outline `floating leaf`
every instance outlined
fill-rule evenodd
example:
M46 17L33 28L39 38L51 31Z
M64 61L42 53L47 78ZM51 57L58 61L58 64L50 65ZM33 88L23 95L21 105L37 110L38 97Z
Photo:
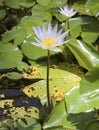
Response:
M44 130L47 129L54 129L54 127L58 128L56 127L69 128L73 128L69 126L72 126L71 122L67 121L69 122L66 122L66 117L67 115L65 107L65 103L64 100L62 101L58 104L57 104L51 113L48 119L49 120L45 122L43 126L43 128ZM66 127L64 127L65 124Z
M29 69L29 65L27 63L23 62L18 62L17 67L18 70L21 71L27 71Z
M26 33L26 35L30 36L30 34L33 34L33 26L42 26L43 23L44 25L43 19L39 18L41 17L35 16L26 16L24 17L23 17L20 21L18 25L18 27L24 29Z
M60 127L72 130L77 130L75 129L83 130L89 128L92 123L97 121L98 119L97 117L95 120L96 113L97 112L93 111L94 107L97 109L98 109L99 99L99 94L96 99L96 97L87 98L87 93L85 93L82 95L80 95L79 91L80 87L78 86L77 86L73 88L68 92L66 93L65 100L63 100L54 107L51 113L48 118L45 122L43 126L44 129L52 129ZM93 94L94 93L91 93L91 97ZM95 126L92 127L95 128L93 127L97 128ZM98 129L94 129L96 130Z
M48 9L41 6L36 5L36 6L33 7L32 11L32 15L34 15L42 18L43 20L50 21L52 20L52 16L50 12L49 13Z
M20 2L19 0L12 0L14 1L9 0L5 0L6 5L11 8L18 9L20 8L20 4L19 6Z
M69 19L70 33L73 39L74 38L78 38L76 37L81 36L84 42L88 43L92 43L96 41L99 35L99 21L92 17L87 16L83 16L81 17L73 18ZM66 30L68 29L68 25L66 21L63 25L62 23L62 27Z
M32 118L26 118L24 119L19 119L17 123L17 126L18 130L23 130L21 129L26 130L41 130L41 125L37 122L38 121Z
M77 59L80 65L85 68L89 70L91 70L95 65L99 63L99 55L97 51L91 46L79 40L72 40L71 42L67 44L67 45Z
M28 8L33 7L31 6L35 5L35 1L33 0L21 0L23 1L20 0L20 6L22 6Z
M93 14L92 13L87 11L85 6L86 4L86 0L80 1L82 0L78 0L74 2L74 6L73 6L75 10L76 10L80 13L78 14L90 15L88 16L93 16Z
M7 77L10 79L17 80L21 78L21 77L20 73L14 72L9 72L11 73L7 73Z
M33 106L32 104L30 107L28 102L30 102L28 98L27 100L25 99L22 100L24 101L21 101L21 98L19 98L15 101L11 99L5 100L1 100L0 102L0 106L2 110L1 116L3 117L1 118L4 118L6 114L6 118L9 117L10 117L15 121L18 119L29 117L37 119L39 118L39 111L37 107ZM25 105L25 100L27 101L27 108ZM33 104L33 99L32 102Z
M1 21L4 17L5 19L6 14L6 10L0 10L0 19Z
M4 44L1 43L0 46L0 69L7 69L11 68L16 67L17 63L22 60L22 54L18 47L14 45L10 44L12 43Z
M10 130L8 129L14 130L14 123L12 119L7 119L2 121L1 120L0 129L1 130Z
M67 0L53 0L49 3L49 7L52 8L59 8L63 6L67 3Z
M50 68L50 92L53 97L57 100L59 100L63 99L65 92L67 92L71 88L76 85L78 85L80 81L83 74L79 69L75 68L77 73L75 74L72 67L71 71L70 72L68 67L66 70L62 70L54 68ZM23 89L24 92L30 97L37 97L37 96L41 98L46 95L46 82L45 80L41 80L41 81L35 83L28 86ZM33 78L46 79L46 68L34 67L33 65L33 67L35 71L31 72L30 78ZM24 78L28 77L29 79L29 75L26 75L24 72L23 76Z
M93 13L95 16L99 11L99 1L97 0L92 1L94 0L87 0L86 5L86 11L89 12Z
M22 43L25 38L25 31L22 29L12 29L12 30L5 34L3 37L2 41L5 43L12 41L14 41L15 46L16 45L20 45L18 44Z
M43 50L42 48L35 46L32 44L30 43L34 41L32 37L28 39L27 38L27 42L25 39L25 42L22 46L22 51L24 55L30 59L34 60L38 60L39 59L47 56L47 50ZM51 52L51 54L55 54L55 52Z
M99 65L98 65L96 66L85 74L85 75L81 82L80 87L81 85L80 92L83 93L93 91L94 93L96 89L97 93L99 93L98 91L99 89ZM94 94L93 96L95 96Z
M48 4L52 1L50 0L45 0L47 1L43 0L37 0L38 4L39 4L43 6L48 6Z
M32 44L28 43L24 43L22 46L22 51L24 55L30 59L35 60L36 60L41 57L47 56L47 51L45 51L41 48L37 47Z

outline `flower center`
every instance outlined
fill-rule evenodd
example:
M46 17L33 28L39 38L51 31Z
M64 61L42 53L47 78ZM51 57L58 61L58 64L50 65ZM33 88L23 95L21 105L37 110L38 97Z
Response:
M43 45L46 47L44 48L48 48L55 44L57 40L54 38L49 36L44 38L43 37L42 43L43 41Z

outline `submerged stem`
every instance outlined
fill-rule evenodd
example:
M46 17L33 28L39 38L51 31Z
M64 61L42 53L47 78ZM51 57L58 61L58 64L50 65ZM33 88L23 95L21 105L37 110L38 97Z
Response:
M50 98L51 100L50 96L49 83L49 72L50 60L50 50L48 50L48 55L47 59L48 57L47 62L47 75L46 79L47 77L46 81L47 91L47 98L48 104L49 114L51 111L51 102Z

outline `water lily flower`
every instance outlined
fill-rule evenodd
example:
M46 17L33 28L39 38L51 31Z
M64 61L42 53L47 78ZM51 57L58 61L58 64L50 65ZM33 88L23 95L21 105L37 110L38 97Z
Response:
M67 5L62 8L60 8L59 12L69 18L73 16L78 12L72 8L69 8Z
M61 28L58 32L58 24L55 25L53 29L52 26L52 24L49 22L47 30L46 28L43 24L43 27L42 28L38 27L33 27L34 31L36 35L35 39L36 41L31 43L34 45L40 47L44 49L50 50L58 52L61 52L61 48L60 50L57 46L59 46L66 43L70 41L71 40L64 40L64 39L68 34L69 30L63 33L62 34L62 30Z

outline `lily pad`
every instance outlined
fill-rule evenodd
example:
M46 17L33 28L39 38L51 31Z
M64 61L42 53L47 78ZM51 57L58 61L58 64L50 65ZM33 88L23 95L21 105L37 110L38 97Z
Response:
M11 73L7 73L7 77L10 79L16 80L21 79L21 77L20 73L16 72L9 72Z
M31 35L31 33L32 35L34 31L33 30L33 26L42 26L43 22L44 23L42 18L39 17L34 15L35 16L26 16L21 19L18 25L18 27L24 29L24 30L26 33L27 37Z
M17 63L22 60L22 54L18 47L14 45L10 44L12 43L4 44L1 43L0 46L0 69L7 69L11 68L16 67Z
M2 42L6 43L12 41L13 41L15 45L18 45L22 43L25 38L25 31L22 29L12 29L12 30L6 33L3 37Z
M11 117L15 122L17 119L26 118L24 117L29 117L37 119L39 118L39 112L38 108L32 105L33 106L28 106L27 109L27 111L25 105L24 106L25 103L23 100L24 103L22 103L21 99L18 99L18 101L14 101L13 99L7 99L5 100L1 100L0 103L1 105L0 106L2 110L2 115L1 113L2 118L5 118L5 114L7 119L7 117Z
M53 0L49 3L49 7L52 8L59 8L63 6L67 3L67 0Z
M48 6L48 4L52 1L50 0L37 0L37 3L43 6Z
M86 11L89 12L90 12L95 15L99 12L99 1L97 0L92 1L94 0L87 0L86 5Z
M56 104L48 118L44 123L43 128L48 130L53 129L59 127L60 127L72 130L77 130L75 129L84 130L86 129L90 130L91 126L96 130L97 130L98 126L97 121L99 124L99 119L97 116L95 119L96 113L97 112L93 111L95 106L96 109L98 109L99 99L99 94L96 99L96 97L92 97L88 99L87 94L89 93L85 93L82 95L80 95L79 91L80 87L78 86L74 86L70 91L66 93L65 100L65 101L63 100L57 104ZM93 95L92 92L91 95Z
M9 0L5 0L6 5L11 8L18 9L20 8L20 4L19 6L20 2L19 0L12 0L14 1Z
M41 126L39 122L38 124L38 121L32 118L28 118L30 117L23 119L19 119L17 123L18 130L23 130L21 129L26 130L41 130Z
M63 70L55 68L50 68L50 92L53 97L57 100L59 100L63 99L64 96L67 91L71 88L76 85L79 85L80 83L81 78L83 75L84 74L80 70L76 68L77 73L75 74L73 70L74 68L70 71L69 69L71 68L67 68L66 70ZM30 97L37 97L41 98L45 96L46 94L46 68L44 67L40 68L42 67L35 67L37 68L33 67L35 68L33 72L31 73L30 78L34 78L45 79L40 81L25 87L22 91ZM29 79L29 75L26 75L24 72L23 77L27 78L25 77L28 77Z
M6 10L0 10L0 19L1 21L4 17L5 19L6 14Z
M43 20L47 21L51 21L52 20L52 16L48 9L46 7L44 8L41 6L37 5L33 7L32 11L32 15L34 15L42 18Z
M23 62L18 62L17 67L18 70L21 71L27 71L29 69L29 65L27 63Z

